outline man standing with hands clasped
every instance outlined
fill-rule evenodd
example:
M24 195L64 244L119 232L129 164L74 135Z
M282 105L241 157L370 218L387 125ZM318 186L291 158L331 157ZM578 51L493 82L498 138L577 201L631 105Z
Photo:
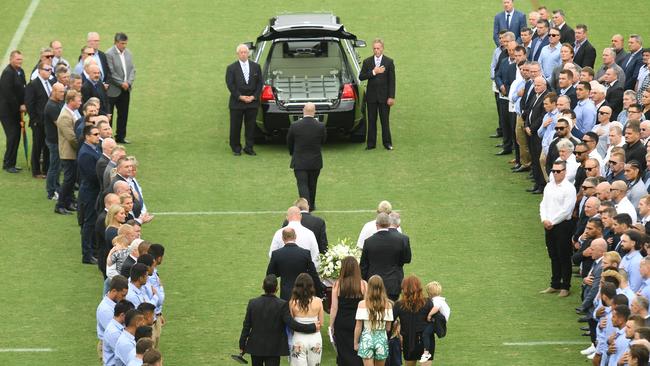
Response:
M235 156L240 156L242 151L240 139L242 120L243 118L245 129L245 146L243 150L247 155L257 155L253 149L254 143L255 120L259 104L259 98L261 94L263 84L261 68L258 63L248 60L249 52L248 47L243 44L239 44L236 49L238 60L227 67L226 74L226 83L230 93L229 105L230 113L230 146Z
M290 167L294 169L297 184L300 197L306 197L309 201L309 206L313 212L316 208L315 201L318 177L323 166L323 161L321 151L321 147L327 137L325 125L315 118L316 106L310 102L303 107L303 118L299 121L291 125L287 134L287 143L290 155L292 155Z
M381 121L383 146L388 150L393 149L389 123L389 115L390 107L394 105L395 100L395 68L393 60L383 54L384 46L384 41L378 38L373 41L373 50L374 56L367 58L363 62L359 77L360 80L368 80L366 93L368 133L366 150L370 150L376 148L376 141L377 129L376 124L378 111Z

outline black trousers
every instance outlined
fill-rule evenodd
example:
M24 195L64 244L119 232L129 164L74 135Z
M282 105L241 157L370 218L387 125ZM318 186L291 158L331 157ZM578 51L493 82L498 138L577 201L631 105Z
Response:
M377 115L379 115L382 131L382 142L384 146L392 145L392 141L389 123L389 115L390 107L385 103L367 102L367 115L368 119L367 122L368 126L367 143L367 147L376 147L377 129Z
M16 166L17 154L20 142L21 133L20 120L10 116L2 116L0 119L6 138L6 149L3 161L3 169L12 168Z
M545 230L545 240L548 253L551 263L551 280L550 287L557 289L562 289L569 290L571 285L571 259L572 251L571 240L572 222L568 220L555 225L549 230Z
M77 168L76 165L76 160L61 159L61 167L64 175L63 180L59 194L59 198L57 202L56 207L67 207L73 203L73 194Z
M317 183L320 172L320 170L305 170L295 169L294 172L296 179L299 195L300 197L308 199L310 208L314 210L316 206L315 201L316 197Z
M279 366L280 364L280 357L278 356L255 356L251 355L251 359L252 363L253 366Z
M89 195L81 192L79 194L79 200L78 211L82 222L81 235L81 239L82 259L87 261L93 257L93 251L96 245L95 240L96 238L94 229L97 219L97 213L95 209L95 204L98 192L93 192ZM84 190L85 188L83 184L80 190ZM86 197L82 201L82 196Z
M252 149L254 145L254 135L256 122L257 108L248 108L246 109L230 109L230 146L233 152L241 152L241 135L242 121L245 129L245 149Z
M130 91L126 91L122 90L120 95L116 97L109 98L110 107L109 109L113 115L114 111L114 108L117 109L117 124L115 136L117 141L121 141L125 139L127 132L127 127L128 117L130 98Z
M42 122L39 122L31 126L32 132L32 140L31 163L32 175L47 174L49 167L49 150L45 143L45 130ZM43 164L40 163L42 159Z
M501 120L501 111L499 107L499 93L497 92L494 93L495 99L495 103L498 116L498 122L500 123L497 123L496 134L500 136L502 135L502 131L500 122Z
M511 122L511 114L508 110L509 101L500 98L498 99L499 117L499 124L502 134L503 151L512 151L514 126L514 118Z
M529 148L531 156L531 168L535 184L539 189L543 189L546 184L542 171L542 168L540 164L541 146L541 139L537 136L536 132L533 132L533 136L529 137Z

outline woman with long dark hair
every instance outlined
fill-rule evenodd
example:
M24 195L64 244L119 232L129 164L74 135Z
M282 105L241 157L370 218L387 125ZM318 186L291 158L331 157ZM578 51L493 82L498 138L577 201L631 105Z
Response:
M337 353L337 365L342 366L362 366L362 360L354 349L354 330L356 321L355 319L358 303L364 298L367 287L366 281L362 280L359 264L355 257L349 256L342 260L339 279L335 282L332 291L332 299L330 313L330 331L334 335Z
M291 314L296 321L303 324L317 323L318 322L322 324L324 316L324 311L321 298L314 296L315 292L313 279L308 273L302 273L296 278L289 306ZM320 332L308 334L309 333L294 332L293 341L290 354L291 362L291 366L315 366L320 365L322 354L322 338Z
M427 316L432 307L432 303L425 298L421 282L418 277L412 275L407 277L403 280L401 289L402 291L401 298L395 303L394 313L395 319L400 319L401 329L401 334L403 338L403 354L406 366L415 366L416 362L420 359L424 351L422 339L422 334L427 324ZM431 348L429 351L431 355L431 359L428 363L433 360L435 349L435 337L431 336Z

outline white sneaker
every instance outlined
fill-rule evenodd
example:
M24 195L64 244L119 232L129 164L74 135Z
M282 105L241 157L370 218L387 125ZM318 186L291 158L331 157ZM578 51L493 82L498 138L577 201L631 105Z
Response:
M422 355L420 361L418 362L423 363L427 361L431 358L431 354L427 353Z
M586 357L588 358L586 359L593 360L595 357L596 353L595 352L590 355Z
M590 355L595 353L596 351L596 349L592 343L589 347L579 352L583 355Z

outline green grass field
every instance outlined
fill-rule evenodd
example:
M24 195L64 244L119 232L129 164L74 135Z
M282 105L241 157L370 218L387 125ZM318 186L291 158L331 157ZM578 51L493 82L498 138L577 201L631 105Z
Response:
M547 286L549 267L537 210L539 197L523 193L529 182L509 171L506 158L493 156L495 140L487 138L497 124L489 77L492 19L501 6L499 1L348 2L290 1L236 3L223 1L123 1L94 4L86 10L80 2L42 0L19 47L26 54L24 68L30 71L38 57L38 49L56 37L64 43L66 59L75 60L89 30L101 33L103 50L109 48L115 31L127 32L137 71L130 116L128 152L140 160L139 176L150 211L284 211L298 194L284 145L259 145L257 157L231 157L228 145L228 96L224 81L225 66L234 60L236 44L254 39L270 17L282 11L335 11L351 32L368 41L380 35L386 42L386 54L397 60L397 103L391 114L395 151L364 151L361 144L337 143L325 146L325 164L319 184L318 206L320 210L373 209L380 200L389 199L402 213L404 231L411 237L413 261L404 271L442 283L453 312L447 337L438 343L437 365L563 365L583 363L578 351L587 345L572 310L579 301L577 292L566 299L536 294ZM100 300L102 284L97 268L80 264L79 231L75 219L52 214L53 202L47 201L43 181L33 180L28 172L12 175L1 172L0 177L1 227L0 284L0 348L52 348L52 353L0 353L0 365L95 365L95 308ZM237 343L247 300L260 294L271 237L284 218L281 214L194 216L160 215L143 229L143 238L166 245L167 255L160 272L167 292L165 311L168 323L163 331L161 349L167 365L228 365ZM590 40L601 51L613 33L646 32L640 21L650 15L644 0L620 2L585 1L548 1L549 8L564 7L570 24L585 23L591 27ZM325 213L330 239L356 237L371 214L357 213ZM4 52L29 2L19 1L1 4L0 46ZM540 346L505 346L503 342L529 342L556 341L568 344ZM334 351L327 343L322 365L334 365ZM517 8L531 10L530 2L517 1ZM369 48L361 50L364 58L372 53ZM19 165L26 166L20 150Z

